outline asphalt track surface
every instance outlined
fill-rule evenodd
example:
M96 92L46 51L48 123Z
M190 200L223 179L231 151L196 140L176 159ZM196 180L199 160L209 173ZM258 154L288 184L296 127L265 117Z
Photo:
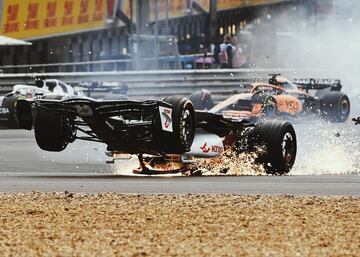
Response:
M132 176L127 164L113 165L105 164L106 158L104 154L105 146L97 143L77 142L68 146L64 152L58 153L50 153L40 150L36 144L33 132L21 130L0 130L0 192L27 192L31 191L54 192L85 192L90 193L109 192L128 193L132 194L143 193L149 194L166 193L184 194L193 193L205 194L210 193L220 194L224 193L237 194L281 194L304 195L339 195L360 196L360 173L353 170L350 174L314 175L309 171L307 175L269 176L208 176L196 177L174 176Z

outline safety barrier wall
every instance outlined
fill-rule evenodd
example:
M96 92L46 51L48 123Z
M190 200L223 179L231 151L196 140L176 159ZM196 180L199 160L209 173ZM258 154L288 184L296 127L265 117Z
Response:
M96 72L117 71L128 71L133 69L133 60L130 58L126 59L104 60L97 61L53 63L39 64L8 65L0 66L0 70L4 73L28 73L41 72L45 73L52 72L91 72L98 71ZM173 56L160 56L158 59L158 63L159 69L178 69L177 65L181 65L185 66L188 65L192 68L196 67L197 61L199 66L204 66L210 63L201 63L201 59L208 61L212 59L212 54L210 53L205 54L197 54ZM139 60L143 65L141 66L148 67L150 71L154 63L154 58L143 58Z
M253 82L266 82L268 78L268 73L281 73L289 78L304 76L316 76L316 71L297 70L283 69L219 69L214 70L179 70L157 71L135 71L113 72L83 72L61 73L29 73L7 74L0 74L0 95L10 92L14 84L34 84L35 79L58 79L72 85L78 85L85 82L89 82L84 87L86 92L91 96L101 97L112 90L108 87L91 87L92 82L123 82L127 84L129 88L128 95L136 99L157 98L169 95L187 95L193 92L204 88L210 90L215 97L219 100L223 99L235 91L240 91L245 90L246 86Z

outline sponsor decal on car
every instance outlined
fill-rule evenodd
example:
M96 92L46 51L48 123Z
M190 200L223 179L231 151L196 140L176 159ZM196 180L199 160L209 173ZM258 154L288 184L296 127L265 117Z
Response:
M211 150L211 151L215 153L219 153L223 152L224 148L223 150L223 147L215 145L212 145Z
M172 118L172 109L167 107L159 106L159 111L161 120L162 130L170 132L173 132L173 122L171 116Z
M212 145L211 147L207 147L207 143L205 142L203 146L200 147L201 150L205 153L207 153L211 151L211 152L215 153L219 153L223 152L223 147L216 145Z
M210 151L210 147L207 147L207 143L203 143L205 144L199 148L205 153L208 153Z
M299 84L317 85L333 85L340 84L340 80L338 79L314 79L309 78L305 79L294 79L294 83Z

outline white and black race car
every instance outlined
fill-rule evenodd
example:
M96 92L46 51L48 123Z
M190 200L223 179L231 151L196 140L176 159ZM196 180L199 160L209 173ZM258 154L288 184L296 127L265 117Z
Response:
M24 85L22 84L14 85L12 91L4 96L0 97L0 125L10 128L19 128L19 124L17 116L17 101L20 99L30 99L30 100L42 98L45 96L82 96L83 94L81 88L76 88L69 85L59 80L55 79L47 79L45 80L36 80L34 85Z
M141 166L136 172L144 174L151 174L183 172L199 158L210 158L218 156L229 150L240 152L253 152L261 148L257 161L263 164L266 171L271 174L284 174L290 171L295 161L297 149L297 144L295 132L290 122L275 120L268 120L254 124L247 120L226 118L222 115L200 111L195 111L192 102L186 97L170 96L160 100L135 101L131 100L97 100L89 98L46 98L33 101L23 100L18 100L19 110L18 116L21 128L28 129L34 127L37 144L42 150L59 152L65 149L67 145L78 139L105 143L110 155L114 158L123 154L130 154L137 155ZM34 124L24 117L30 116L33 110L35 114Z

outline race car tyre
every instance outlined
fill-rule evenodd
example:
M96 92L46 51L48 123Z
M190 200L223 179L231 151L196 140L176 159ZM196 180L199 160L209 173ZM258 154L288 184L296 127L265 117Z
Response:
M179 96L171 96L163 98L163 101L168 103L172 105L172 114L171 121L172 119L173 132L165 131L161 129L161 123L158 127L157 140L161 146L162 150L167 153L180 154L190 151L195 135L195 111L191 101L187 98Z
M347 95L340 92L328 92L322 97L321 101L321 105L320 109L321 113L321 117L329 121L334 122L345 122L348 118L350 111L350 101Z
M268 119L272 119L276 118L278 110L277 109L277 105L276 100L271 96L269 96L264 99L263 104L262 113L264 118Z
M31 130L33 126L33 111L32 104L28 101L25 99L19 99L17 102L16 107L16 111L17 119L19 126L19 128L24 129Z
M40 107L36 107L35 111L34 126L36 142L41 149L47 151L59 152L65 149L68 144L74 140L75 132L74 128L72 124L73 120L70 116L63 114L55 113ZM46 99L61 99L61 97L57 96L47 96Z
M13 94L5 98L2 104L2 107L7 108L8 108L9 112L9 114L7 122L7 127L13 129L18 129L20 128L18 119L17 118L17 114L16 110L17 100L23 96L17 94Z
M259 148L258 162L262 163L265 169L268 174L285 174L289 172L293 166L296 158L297 148L297 144L296 135L293 127L290 122L275 120L268 120L261 123L253 129L249 136L249 142Z

